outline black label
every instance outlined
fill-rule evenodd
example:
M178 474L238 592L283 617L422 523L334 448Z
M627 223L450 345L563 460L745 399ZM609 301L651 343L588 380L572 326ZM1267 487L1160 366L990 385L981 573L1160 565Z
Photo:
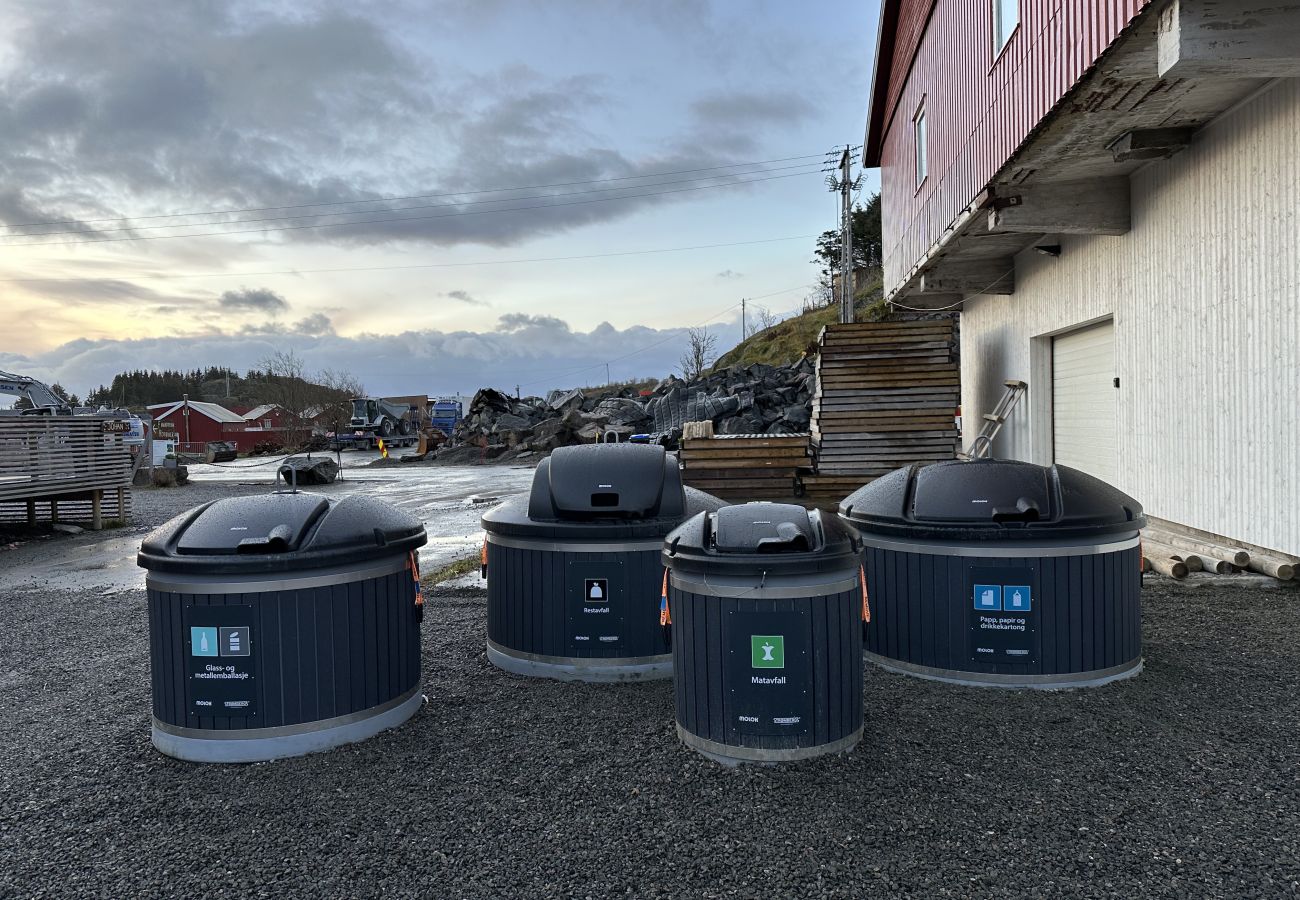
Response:
M256 657L252 607L245 605L235 606L190 606L185 608L183 618L184 649L187 665L187 709L190 716L219 716L240 717L256 715Z
M627 598L624 582L624 564L620 561L594 562L575 562L567 564L565 600L567 608L567 621L570 649L578 656L596 655L603 656L616 655L609 651L623 648Z
M966 603L970 611L970 648L972 661L1003 665L1026 665L1038 660L1039 634L1037 623L1039 596L1036 567L975 567L968 572Z
M729 611L724 620L723 642L727 657L724 669L725 711L729 733L770 736L807 734L811 725L812 699L810 692L810 672L812 667L811 624L808 613Z

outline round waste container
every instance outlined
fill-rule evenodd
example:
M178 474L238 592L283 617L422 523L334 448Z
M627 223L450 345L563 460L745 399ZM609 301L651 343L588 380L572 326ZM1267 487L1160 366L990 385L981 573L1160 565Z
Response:
M420 623L423 613L415 551L428 540L421 523L378 500L353 495L336 502L312 493L286 493L223 499L195 508L160 527L143 541L137 560L147 571L154 745L169 756L200 762L250 762L303 754L362 739L407 720L420 706Z
M756 502L725 507L717 512L697 515L667 537L662 562L669 568L667 610L672 632L677 733L685 744L720 762L781 762L848 750L861 738L863 721L861 641L863 605L857 540L833 518L790 504Z
M483 515L488 596L487 656L496 666L515 673L570 680L613 681L670 677L673 658L658 616L663 572L659 559L664 537L691 513L720 506L721 500L683 486L676 458L659 446L636 444L596 444L557 449L537 466L530 495L508 501Z
M839 514L862 538L871 620L865 631L866 658L890 670L959 683L1017 687L1063 688L1095 685L1137 674L1141 668L1139 529L1146 525L1140 503L1091 475L1063 466L1044 467L1024 462L986 459L904 467L865 486L841 502Z

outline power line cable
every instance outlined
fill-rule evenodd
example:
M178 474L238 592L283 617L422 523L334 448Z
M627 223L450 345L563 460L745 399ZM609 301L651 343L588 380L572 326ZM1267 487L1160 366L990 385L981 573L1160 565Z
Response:
M805 176L815 172L801 172L763 178L732 181L719 184L678 188L666 191L647 192L619 197L603 197L565 203L544 204L411 217L384 218L338 223L325 223L173 235L134 236L73 241L34 241L6 244L2 247L67 246L132 241L147 241L237 235L275 231L283 232L310 229L352 227L374 224L390 224L477 215L545 209L635 199L724 187L732 187Z
M357 273L384 271L397 271L507 265L546 262L573 261L715 249L812 239L818 235L798 235L787 237L676 247L618 251L593 254L489 260L443 263L282 270L253 272L231 272L184 274L160 273L120 276L119 280L139 281L152 280L177 280L211 278L250 278L289 275ZM101 278L44 276L36 277L0 278L0 283L69 283L103 281Z
M234 214L249 212L266 212L368 203L379 203L429 199L572 186L662 177L809 159L820 159L820 154L812 154L691 169L668 171L616 177L566 182L554 182L503 188L469 190L465 191L382 197L343 201L328 201L304 204L156 214L136 216L11 224L8 228L44 227L109 222L140 221L164 218Z
M312 213L222 221L208 221L97 229L80 229L0 235L0 238L13 237L47 237L65 235L96 235L123 232L133 233L146 230L205 227L299 220L335 216L365 215L379 212L390 213L429 209L460 208L473 205L554 199L615 191L635 191L643 188L692 183L709 179L734 178L730 173L660 182L650 185L637 185L601 188L552 194L479 200L460 203L424 204L400 207L384 210L365 210ZM765 169L758 172L737 174L759 174L809 168L806 164ZM725 186L734 182L729 181L711 185L700 185L701 188ZM633 198L640 195L628 194ZM616 196L607 199L621 199Z

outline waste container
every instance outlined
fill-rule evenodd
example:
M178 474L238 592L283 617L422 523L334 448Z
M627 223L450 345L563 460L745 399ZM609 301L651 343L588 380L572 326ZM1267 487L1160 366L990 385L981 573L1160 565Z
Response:
M720 507L722 501L682 485L677 459L659 446L632 444L595 444L557 449L537 466L530 495L509 500L483 515L488 596L487 653L493 664L514 673L570 680L609 681L670 677L673 658L658 616L663 572L659 559L664 537L693 512Z
M1140 503L1097 478L1064 466L1044 467L1024 462L986 459L904 467L863 487L842 502L839 514L862 537L871 619L865 634L866 658L890 670L953 682L1014 687L1064 688L1100 684L1137 674L1142 667L1140 608L1141 569L1139 531L1146 523Z
M405 721L419 708L421 599L415 550L428 540L420 522L380 501L355 495L335 501L314 493L284 493L223 499L196 508L164 524L143 541L137 562L147 570L154 746L169 756L200 762L249 762L297 755L360 740Z
M847 750L861 738L863 721L861 640L863 604L857 539L834 518L790 504L754 502L695 516L667 537L662 562L669 569L666 617L671 621L677 731L684 744L724 763L788 761Z

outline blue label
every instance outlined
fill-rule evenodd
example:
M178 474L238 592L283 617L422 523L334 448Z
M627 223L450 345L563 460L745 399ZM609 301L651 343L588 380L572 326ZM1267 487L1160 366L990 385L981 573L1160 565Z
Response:
M1020 612L1030 612L1032 603L1031 588L1027 585L1005 585L1003 589L1003 609L1007 611Z
M1000 611L1002 607L1002 586L996 585L975 584L974 589L974 609L984 611Z
M217 627L191 627L191 655L205 657L209 656L214 657L219 656L218 631Z

